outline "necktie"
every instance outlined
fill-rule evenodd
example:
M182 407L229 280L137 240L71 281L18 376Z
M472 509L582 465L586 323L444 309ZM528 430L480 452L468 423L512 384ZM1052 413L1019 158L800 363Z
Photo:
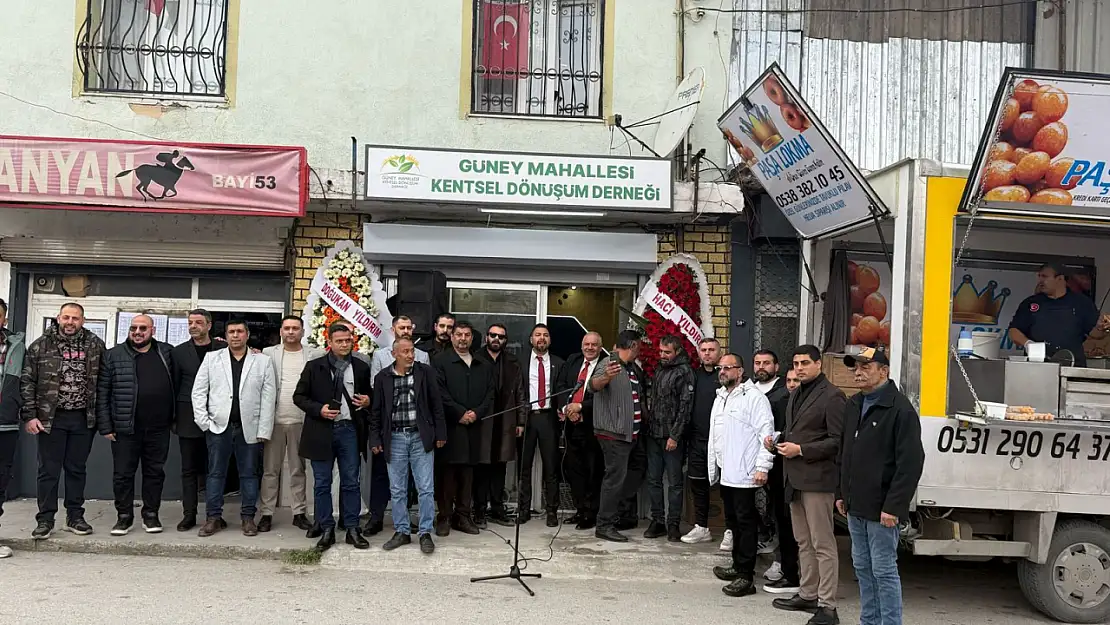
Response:
M537 356L538 366L538 408L542 409L546 408L546 375L542 356Z
M590 361L585 361L577 379L578 390L575 392L571 402L574 403L581 403L584 397L585 389L585 383L590 365Z

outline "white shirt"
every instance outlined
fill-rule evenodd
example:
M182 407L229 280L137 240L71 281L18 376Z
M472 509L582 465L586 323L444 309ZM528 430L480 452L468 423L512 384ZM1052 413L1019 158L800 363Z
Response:
M598 357L592 360L584 360L583 367L586 368L586 375L583 379L584 384L588 385L594 374L594 370L599 359ZM574 380L575 384L576 384L582 372L582 368L576 372L576 376ZM571 401L576 397L577 397L580 391L576 390L567 401Z
M305 365L305 353L302 349L297 351L291 351L285 350L281 359L281 364L279 392L277 408L275 417L277 424L290 425L302 423L304 419L304 413L294 405L292 397Z
M552 407L551 396L551 392L553 380L551 374L551 358L549 353L541 356L532 350L530 361L529 386L529 398L531 402L529 410L540 410ZM540 359L542 359L542 365L544 369L545 387L543 394L545 400L542 406L538 400L540 399L539 376Z
M769 393L774 387L777 382L777 378L773 378L767 382L755 382L755 385L758 390L765 395Z
M345 369L343 382L347 392L353 401L355 392L353 373L353 364ZM339 398L340 408L340 415L336 420L348 420L352 419L349 405L345 398Z

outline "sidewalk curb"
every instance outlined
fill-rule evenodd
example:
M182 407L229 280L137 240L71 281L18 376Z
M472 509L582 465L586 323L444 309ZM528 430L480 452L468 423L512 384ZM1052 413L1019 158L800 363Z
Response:
M93 538L72 538L37 540L30 538L13 538L0 540L0 544L6 545L17 551L135 556L181 557L204 559L245 560L270 560L281 561L286 554L297 550L285 548L275 548L232 546L219 544L203 545L185 545L178 543L141 543Z

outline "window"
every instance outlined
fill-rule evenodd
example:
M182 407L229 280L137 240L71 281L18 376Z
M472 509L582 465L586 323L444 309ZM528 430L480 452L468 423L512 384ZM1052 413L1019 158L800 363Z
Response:
M226 95L226 53L229 0L87 0L86 16L77 39L77 55L85 92L132 94L151 96L205 96L222 97Z
M598 118L602 116L602 65L604 0L474 0L473 72L472 111L479 114Z

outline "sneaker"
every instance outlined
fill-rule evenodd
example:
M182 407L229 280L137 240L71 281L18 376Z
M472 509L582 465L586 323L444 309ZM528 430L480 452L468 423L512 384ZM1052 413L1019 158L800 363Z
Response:
M110 535L115 536L123 536L129 533L133 524L133 519L126 517L119 517L117 521L111 529L110 531Z
M142 525L145 532L151 534L162 533L163 527L158 517L156 516L143 518Z
M772 538L761 542L757 545L757 554L761 555L774 553L778 547L778 542L776 538Z
M681 541L688 544L697 544L712 541L712 535L709 529L696 524L693 529L682 537Z
M39 521L32 533L32 538L35 540L44 540L49 539L54 529L54 525L52 522L44 521Z
M783 578L781 563L776 560L763 574L764 579L773 582L780 580Z
M68 520L64 529L78 536L85 536L93 533L93 528L87 523L83 517Z
M12 549L7 546L0 546L0 559L4 559L12 557L13 553Z
M781 575L778 580L767 583L763 587L764 592L772 594L787 594L792 595L797 594L800 590L800 583L785 579Z
M723 566L717 566L712 569L714 574L719 580L732 582L742 578L743 574L732 566L725 567Z
M755 594L757 591L752 579L747 577L741 577L722 588L723 593L731 597L741 597Z
M733 532L730 530L726 530L722 541L719 546L719 550L723 552L731 552L733 548Z

